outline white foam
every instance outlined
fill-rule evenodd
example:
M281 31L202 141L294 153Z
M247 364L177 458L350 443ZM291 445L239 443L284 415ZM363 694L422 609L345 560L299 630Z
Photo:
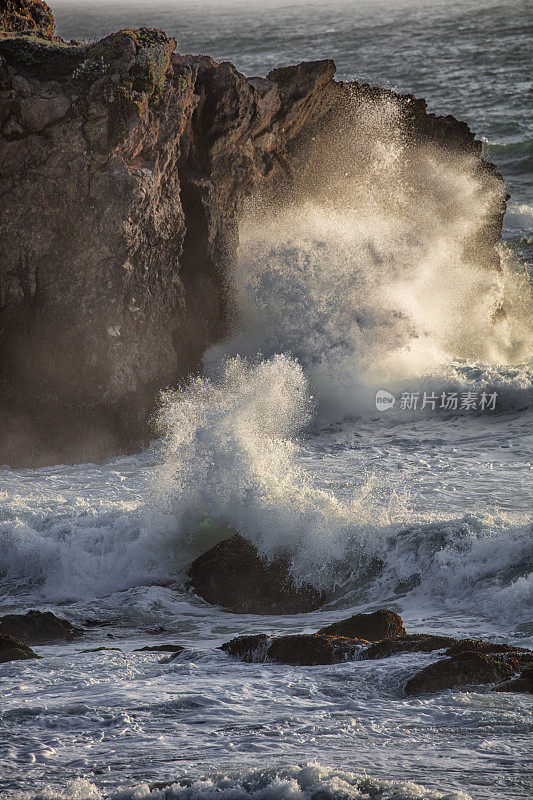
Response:
M315 764L305 766L273 768L220 772L202 778L182 780L159 788L150 789L148 783L142 783L130 788L104 795L94 784L82 779L72 780L64 790L44 790L38 796L44 800L103 800L104 796L112 800L253 800L310 800L319 796L334 800L423 800L470 800L470 796L462 792L444 793L427 789L410 781L391 781L379 780L345 771L323 768ZM18 791L12 800L33 800L34 794Z

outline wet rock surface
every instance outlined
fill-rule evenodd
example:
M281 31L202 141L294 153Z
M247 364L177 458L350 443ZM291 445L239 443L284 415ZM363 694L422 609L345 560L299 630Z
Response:
M242 661L258 663L265 662L294 665L325 665L354 660L365 642L361 640L317 634L301 634L271 637L265 634L240 636L222 645L221 649Z
M512 655L519 663L523 661L528 662L531 657L531 651L503 643L494 643L480 640L466 639L457 639L453 637L431 634L408 634L373 643L361 653L361 659L380 659L403 653L416 652L422 652L426 653L443 649L446 656L453 656L468 652L473 652L497 656L508 654Z
M516 647L505 643L494 643L481 640L465 639L457 639L454 644L447 649L445 654L449 656L454 656L466 652L473 652L495 656L500 656L509 655L519 663L529 663L532 659L533 653L525 648Z
M44 612L37 610L32 610L24 614L13 614L0 617L0 634L13 636L26 643L33 644L44 644L62 641L70 641L83 633L68 621L58 617L51 612Z
M0 634L0 663L5 663L16 660L36 659L40 657L27 645L10 635Z
M290 565L287 559L281 557L268 561L260 558L254 547L246 540L239 536L234 536L221 542L194 561L189 570L189 583L195 593L210 603L241 613L268 614L293 614L311 611L320 607L326 600L326 596L318 592L311 586L295 587L290 575Z
M533 661L530 666L528 666L517 676L494 687L493 691L502 692L513 692L533 694Z
M377 641L405 635L405 629L402 621L398 614L389 610L379 610L372 613L356 614L347 619L336 622L322 628L317 633L322 634L328 634L336 636L365 639L369 641Z
M220 649L229 655L244 662L312 666L390 658L405 653L429 653L441 651L442 657L412 676L405 685L405 695L412 696L441 692L449 689L485 687L500 692L533 693L533 651L516 646L473 639L460 639L432 634L406 634L393 637L392 630L404 630L401 618L389 610L383 609L377 612L356 615L337 624L350 623L350 630L366 631L369 635L389 633L390 637L375 641L355 636L351 637L322 632L335 628L335 623L316 633L289 634L276 636L264 633L237 636L223 644ZM72 641L81 632L68 622L50 613L35 610L23 615L6 615L0 619L0 663L15 660L41 658L28 645L28 641L46 644ZM168 663L180 657L186 648L174 643L158 643L137 648L131 652L170 654L161 663ZM99 646L79 651L86 654L104 652L123 652L119 647ZM18 632L17 638L9 634L13 629Z
M511 657L506 656L498 657L471 651L465 651L430 665L414 676L408 681L405 687L405 695L416 695L438 692L458 687L462 687L493 683L497 684L513 677L518 670L518 662Z
M533 652L505 644L497 644L480 640L458 640L451 637L428 634L411 634L369 643L366 639L330 635L319 632L318 634L304 634L273 636L263 633L239 636L222 645L220 649L244 662L255 663L269 662L282 664L307 665L333 664L338 662L381 659L404 653L444 651L445 657L421 670L406 683L405 692L408 696L438 692L454 688L496 684L495 690L511 692L531 692L533 684Z
M377 659L384 658L403 653L414 652L429 652L446 648L455 644L457 640L452 637L443 636L428 634L407 634L394 638L388 639L374 643L364 650L361 655L361 659Z

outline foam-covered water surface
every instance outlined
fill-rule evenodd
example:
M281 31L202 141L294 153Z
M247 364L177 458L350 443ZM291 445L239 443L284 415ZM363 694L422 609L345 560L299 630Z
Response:
M260 797L308 796L300 785L282 784L290 764L313 761L328 765L318 785L332 797L358 797L357 790L331 781L336 768L383 781L411 779L427 788L380 788L384 797L433 797L429 790L481 798L530 796L530 763L525 756L533 723L529 696L450 692L422 699L403 699L403 684L415 670L438 658L438 654L410 654L389 659L312 668L241 664L215 648L236 634L254 631L285 632L311 631L350 612L387 605L401 612L408 630L482 637L531 645L531 536L527 503L530 415L515 412L495 417L430 418L413 422L381 418L339 425L307 439L291 454L311 490L343 503L342 536L350 534L344 515L355 497L367 520L354 519L348 551L387 554L384 572L363 588L349 553L339 563L342 581L336 600L322 611L294 617L256 617L222 612L185 593L168 557L182 564L182 550L168 531L146 530L146 503L154 471L161 468L155 451L102 466L42 468L32 475L5 470L0 474L4 501L2 609L49 608L79 624L92 619L105 623L74 644L36 648L45 658L39 662L15 662L2 666L2 770L5 787L33 794L35 784L57 787L45 797L100 798L137 785L120 797L144 797L155 780L175 784L164 797L240 797L251 791L248 769L269 764L273 774L262 787ZM187 650L166 664L159 654L132 653L135 647L160 642L180 642ZM421 578L412 590L394 588L414 574ZM308 538L303 552L324 557ZM87 653L81 651L102 646L121 649ZM89 781L65 788L74 775ZM321 535L315 526L307 536ZM46 505L36 500L46 492Z

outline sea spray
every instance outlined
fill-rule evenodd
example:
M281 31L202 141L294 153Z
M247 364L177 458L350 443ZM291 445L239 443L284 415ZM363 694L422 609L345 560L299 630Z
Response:
M435 390L451 388L497 389L498 412L524 408L531 396L531 368L521 362L528 349L531 299L529 282L509 249L500 250L497 267L479 244L491 205L485 192L499 192L499 182L478 171L472 161L406 141L397 108L389 102L358 111L356 142L361 151L359 161L332 147L326 171L307 175L307 191L275 209L258 202L242 222L239 258L232 276L236 322L229 338L206 354L206 374L165 395L158 416L161 438L148 453L134 459L135 491L121 495L121 465L96 467L95 485L105 486L105 497L80 502L62 474L48 473L49 511L23 494L11 493L0 521L0 553L4 578L15 581L18 591L38 591L49 600L95 597L131 587L172 581L182 588L191 559L234 531L249 538L267 558L282 549L290 555L295 579L335 589L339 603L388 597L394 586L419 584L413 590L492 615L523 619L532 587L527 577L529 529L524 515L477 512L474 497L462 511L436 510L409 496L414 468L404 469L411 437L432 436L428 427L396 434L406 451L388 466L396 438L395 430L379 446L379 459L358 458L339 480L323 481L309 431L351 415L367 440L375 439L370 420L379 428L374 400L375 388ZM388 419L399 426L408 419L397 408ZM492 587L489 605L474 585ZM370 584L361 582L380 561ZM507 576L500 586L497 571Z
M263 555L271 557L282 551L291 555L295 581L311 579L319 587L331 589L349 557L352 567L357 563L361 569L372 559L375 541L370 533L377 527L381 528L404 511L401 498L387 486L388 501L372 477L363 482L359 491L348 503L315 486L311 477L299 462L300 448L294 437L302 432L310 419L311 407L306 378L299 363L285 355L275 355L271 359L249 363L239 357L226 360L216 382L205 377L195 379L182 389L165 395L160 413L162 462L154 474L154 496L158 527L179 538L184 563L235 531L249 538Z
M321 489L303 469L297 439L309 426L312 411L315 426L375 412L375 391L384 386L395 391L492 390L499 396L499 411L527 406L531 393L531 369L518 363L531 352L533 306L529 279L508 249L487 246L490 217L501 198L501 183L473 158L406 139L400 106L389 99L364 104L355 103L349 123L342 123L330 148L311 145L308 169L300 181L299 193L274 206L255 200L241 225L239 257L229 281L233 289L235 318L232 335L205 354L205 376L164 397L159 417L162 461L154 476L154 506L159 528L178 538L184 562L236 530L250 539L262 554L270 557L282 549L291 555L295 580L312 580L318 587L351 592L373 564L382 559L382 591L418 572L427 573L433 587L445 596L448 577L446 558L435 555L449 547L445 531L451 531L451 548L479 553L478 536L504 541L515 522L473 517L465 519L420 518L408 501L407 485L393 479L379 480L373 471L362 475L349 498ZM383 558L395 550L395 540L415 542L410 557ZM433 556L421 560L420 540L435 541ZM524 520L519 520L516 536L524 542Z
M450 382L450 368L456 362L501 365L516 364L530 357L533 350L533 302L530 279L510 249L492 247L488 241L491 216L501 199L501 182L480 168L477 159L406 139L400 105L387 98L377 102L355 103L348 121L342 122L329 148L318 142L311 147L310 166L301 181L300 194L275 208L255 200L241 226L239 257L230 279L235 299L235 323L232 337L206 353L207 372L214 375L225 356L267 357L287 352L303 365L321 421L331 421L372 409L375 390L384 385L399 388L430 378Z

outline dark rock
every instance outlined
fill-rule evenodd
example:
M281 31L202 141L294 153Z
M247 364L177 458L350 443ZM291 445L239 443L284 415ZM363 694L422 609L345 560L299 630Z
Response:
M121 652L123 651L119 648L113 647L99 646L101 647L85 649L80 652L85 653L94 653L104 651L112 651Z
M222 645L221 649L243 661L256 663L269 662L296 665L327 665L356 659L365 641L343 637L329 636L317 634L303 634L272 637L262 634L246 636L240 636Z
M523 669L520 675L508 681L506 681L494 687L493 691L502 692L506 692L533 693L533 664Z
M428 142L437 152L470 154L477 170L487 176L486 229L469 244L497 267L494 244L499 237L505 204L492 189L502 184L493 166L482 160L481 145L463 122L426 113L426 101L363 85L335 82L333 61L311 62L272 71L267 78L245 78L231 65L203 56L183 56L173 52L177 43L159 30L123 30L93 44L69 45L49 38L52 28L36 17L34 27L45 28L48 35L0 33L0 193L3 213L0 225L0 379L0 463L23 466L102 459L115 453L134 451L154 436L150 421L161 390L200 369L205 349L225 336L233 319L227 284L227 269L235 260L238 224L246 198L259 191L264 198L313 195L333 169L360 165L356 132L368 136L356 110L357 104L395 103L405 140L406 175L417 157L413 142ZM31 7L29 2L4 1L2 8ZM344 142L343 164L331 142Z
M48 5L42 0L2 0L0 11L0 30L5 31L19 32L33 30L39 30L43 33L51 37L54 30L54 20L52 12Z
M493 683L498 684L511 678L518 670L518 662L508 657L500 658L480 653L466 651L428 666L408 681L405 687L405 693L410 696L443 691L451 688Z
M393 611L383 609L372 613L357 614L347 619L336 622L320 629L317 633L354 638L364 639L370 641L377 641L405 635L405 630L401 618Z
M0 663L4 663L15 660L19 660L40 658L31 648L10 635L0 634Z
M406 635L377 642L364 649L361 654L361 659L378 659L392 656L398 654L410 652L430 652L434 650L440 650L455 644L457 640L451 637L428 634L406 634Z
M223 644L220 649L237 658L243 661L252 663L265 661L268 648L268 644L272 637L262 632L261 634L245 635L239 636Z
M475 652L497 656L503 656L509 653L515 660L528 662L533 657L531 651L506 644L497 644L480 640L463 639L459 640L455 638L441 635L427 634L408 634L395 638L377 642L364 649L361 654L360 659L376 659L388 657L398 654L410 652L428 652L445 649L445 655L452 656L467 652Z
M452 646L447 649L445 655L452 656L465 652L474 652L496 656L504 656L507 654L520 663L528 663L533 660L533 651L502 643L494 643L480 640L462 639L457 641Z
M254 547L242 537L236 535L221 542L195 560L189 569L189 579L190 585L198 595L208 602L239 613L270 614L293 614L311 611L320 607L328 599L311 586L295 587L291 579L288 559L281 556L269 561L260 558Z
M276 637L269 644L267 654L267 660L279 663L306 665L331 664L356 659L365 640L335 636L331 636L316 634L301 634Z
M136 649L132 652L163 652L178 653L183 651L185 647L171 644L160 644L162 645L146 646Z
M0 618L0 633L17 637L22 641L33 644L44 644L59 641L71 640L82 632L66 620L58 617L51 612L43 612L36 610L32 610L24 614L14 614L6 615Z

